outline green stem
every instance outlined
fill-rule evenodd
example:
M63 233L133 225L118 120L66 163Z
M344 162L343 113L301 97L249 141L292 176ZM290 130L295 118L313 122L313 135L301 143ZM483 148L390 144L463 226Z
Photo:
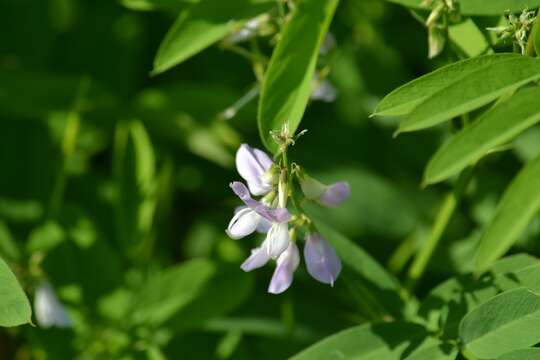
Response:
M75 150L78 136L80 129L80 112L81 104L90 84L89 78L82 78L72 108L67 115L66 123L61 147L62 153L60 168L51 196L47 217L50 219L55 218L62 204L66 185L67 183L67 164L69 159Z
M529 56L534 57L536 52L534 44L535 40L535 34L537 33L537 29L540 25L539 26L540 18L539 19L540 12L540 4L536 15L536 19L530 32L529 35L527 42L525 51L525 55ZM540 53L535 55L540 56Z
M449 192L445 197L443 202L437 214L431 230L430 236L416 256L408 272L406 284L406 289L411 293L424 273L429 262L443 235L472 176L472 168L468 168L459 175L454 191Z

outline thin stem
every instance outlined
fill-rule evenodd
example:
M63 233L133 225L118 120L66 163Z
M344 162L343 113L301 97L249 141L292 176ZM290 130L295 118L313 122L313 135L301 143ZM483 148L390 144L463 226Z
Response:
M461 198L467 187L472 176L473 168L468 168L459 175L454 191L449 192L445 197L443 202L437 214L431 230L430 236L418 253L413 262L408 272L406 284L406 288L411 293L422 276L448 225L454 213Z
M528 37L526 46L525 51L525 55L532 56L534 56L536 52L534 44L535 40L535 36L537 31L537 29L540 25L539 26L540 18L539 19L540 11L540 4L536 15L536 19L530 32ZM537 56L540 56L540 54L537 54Z
M55 218L60 208L63 200L67 179L67 164L75 149L80 127L80 113L81 104L90 84L89 79L85 77L81 79L77 93L72 107L67 116L65 128L61 147L62 153L60 168L53 190L52 190L48 214L48 218Z

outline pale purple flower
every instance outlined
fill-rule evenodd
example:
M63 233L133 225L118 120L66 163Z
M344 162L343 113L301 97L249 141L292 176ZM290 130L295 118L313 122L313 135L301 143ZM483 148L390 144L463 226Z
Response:
M277 265L268 288L268 292L274 294L280 294L289 288L293 280L293 275L300 262L300 257L297 245L293 242L289 242L287 249L283 252L281 254L277 260Z
M251 250L251 254L244 262L241 266L241 269L247 272L261 267L265 265L270 259L266 249L266 245L264 242L261 247L257 248Z
M310 96L310 100L319 101L330 103L334 101L337 97L338 93L336 89L331 82L326 79L322 80L315 79L314 82L315 85Z
M274 223L281 223L290 221L291 215L286 208L272 208L268 206L262 202L255 200L250 196L248 188L244 184L240 182L233 182L229 185L233 191L245 204L249 208L264 218Z
M334 183L329 185L322 184L322 183L304 173L300 176L300 184L304 194L308 199L317 201L323 205L330 207L334 207L338 206L350 196L350 187L348 183L343 181Z
M34 310L37 321L40 326L46 328L51 327L68 328L72 327L72 322L64 306L60 301L50 283L44 282L36 288L34 302Z
M290 243L290 239L288 231L288 223L274 223L269 230L265 241L265 245L268 256L274 259L281 255L288 247Z
M338 206L347 199L350 195L350 187L348 183L344 181L340 181L342 182L337 182L326 186L325 190L323 192L319 197L318 201L323 204L330 207L334 207Z
M316 233L311 233L306 236L306 242L304 248L304 257L309 274L317 280L323 283L333 285L339 274L342 268L341 262L335 251L327 241L320 235Z
M237 171L246 182L252 194L257 196L269 193L273 188L271 170L273 163L271 159L266 153L259 149L253 148L246 144L242 144L238 150L236 156L236 163Z
M249 235L256 231L263 233L267 233L271 226L271 222L264 218L247 206L243 206L238 208L230 222L226 231L227 234L233 239L237 240Z

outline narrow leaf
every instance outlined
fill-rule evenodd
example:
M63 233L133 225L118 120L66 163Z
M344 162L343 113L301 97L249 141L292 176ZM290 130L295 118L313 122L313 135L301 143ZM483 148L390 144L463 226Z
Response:
M276 3L272 0L230 0L226 1L204 0L180 14L175 23L168 32L160 46L154 62L153 74L157 74L167 70L203 50L224 37L235 29L239 29L245 21L271 9Z
M424 182L429 184L441 181L457 173L487 154L492 149L512 139L526 129L540 121L540 107L534 105L540 98L540 86L521 91L505 102L485 113L472 124L461 131L437 151L430 161L425 171Z
M460 12L465 15L502 15L505 11L509 10L512 12L520 12L524 9L536 8L538 5L538 0L490 0L489 6L486 6L485 0L459 0ZM386 0L388 1L402 5L410 8L419 9L426 9L422 4L423 0Z
M0 257L0 326L9 327L25 324L31 322L31 308L28 300L17 279L5 262Z
M527 349L522 349L513 351L506 354L496 359L499 360L540 360L540 348L529 348Z
M404 358L411 350L411 344L419 344L427 335L424 328L418 325L407 323L384 323L382 324L367 324L351 328L338 333L324 339L291 358L291 360L314 360L347 359L378 360L395 360Z
M194 0L189 1L183 0L122 0L121 2L123 6L132 10L141 11L171 10L178 11L184 6L192 3L196 3L200 1Z
M523 85L540 78L540 60L523 56L498 62L482 67L456 82L438 91L415 108L400 125L398 132L409 132L432 127L467 112L474 110Z
M134 298L132 317L134 323L159 324L167 320L197 297L197 296L214 274L216 269L214 264L206 260L201 259L183 263L183 264L166 270L149 279L147 283Z
M534 345L540 341L540 333L537 328L540 320L540 296L524 288L518 288L498 295L469 313L464 317L460 325L459 334L467 350L478 358L487 359L495 358L510 351Z
M529 222L537 213L540 208L540 157L537 158L525 166L512 182L505 192L500 203L493 219L488 225L481 239L476 260L476 269L479 273L485 271L490 265L507 251L518 238Z
M286 24L282 32L281 38L273 53L263 82L258 111L258 122L260 135L266 147L273 151L277 148L271 137L270 130L280 131L286 123L291 134L297 129L306 108L311 91L313 77L320 48L339 0L302 0L298 2L290 21Z
M520 58L520 55L512 54L496 54L494 55L487 55L465 60L442 67L430 73L416 79L394 90L380 101L375 110L374 115L383 116L394 116L407 115L419 104L437 92L457 82L483 67L507 60Z

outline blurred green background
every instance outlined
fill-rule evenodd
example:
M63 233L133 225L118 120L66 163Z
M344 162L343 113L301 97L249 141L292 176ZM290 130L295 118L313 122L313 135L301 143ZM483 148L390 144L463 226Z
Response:
M16 273L31 299L37 285L47 278L68 310L75 326L71 329L46 329L28 326L0 330L0 359L284 359L325 336L374 317L361 298L355 297L345 276L331 288L310 279L302 265L297 272L292 288L278 297L265 292L273 267L246 274L238 267L258 240L252 237L237 242L228 238L224 231L237 203L227 183L239 178L234 167L234 153L241 142L262 148L256 125L256 99L227 121L219 115L253 87L256 81L249 61L216 45L155 78L149 74L157 47L179 11L136 12L112 0L1 0L0 9L0 254ZM419 185L425 162L449 132L446 127L393 139L394 119L368 119L377 101L395 87L451 60L448 51L434 61L428 61L425 28L404 9L381 1L342 0L330 29L336 40L329 79L339 92L333 103L312 102L300 127L310 129L292 150L291 158L326 181L348 180L352 187L352 197L340 209L318 210L338 230L347 235L399 276L425 234L448 184L421 190ZM515 151L490 158L497 166L482 167L418 290L419 296L452 273L470 270L478 230L491 216L500 194L522 162L537 153L539 136L536 127L517 140ZM540 225L536 221L518 246L533 252ZM270 55L270 46L261 50Z

